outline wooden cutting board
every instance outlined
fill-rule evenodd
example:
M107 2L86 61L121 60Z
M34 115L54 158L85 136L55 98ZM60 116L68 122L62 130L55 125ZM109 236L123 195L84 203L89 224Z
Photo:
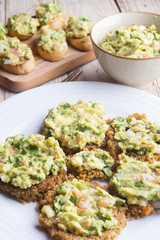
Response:
M65 73L72 70L77 67L82 65L95 59L95 56L93 50L87 52L83 52L75 49L70 46L69 47L68 52L64 59L61 60L57 62L51 62L43 60L38 54L37 49L36 51L35 41L37 37L37 34L36 34L28 40L23 42L27 43L32 49L35 59L36 63L36 67L29 73L25 75L15 75L7 72L1 68L0 69L0 86L2 86L14 92L19 92L30 89L44 83Z

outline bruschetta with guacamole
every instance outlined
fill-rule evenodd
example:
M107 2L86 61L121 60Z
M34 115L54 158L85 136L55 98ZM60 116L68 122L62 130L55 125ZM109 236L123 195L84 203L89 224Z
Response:
M31 17L26 13L22 13L15 15L9 18L8 25L7 25L10 37L16 37L22 40L25 40L29 38L35 33L37 32L37 27L40 26L39 20L35 18Z
M0 55L0 66L5 70L11 73L21 75L21 74L25 74L31 72L35 66L35 62L34 58L32 54L32 51L28 45L21 42L18 38L14 37L7 37L5 38L0 40L0 50L1 48Z
M70 17L69 21L68 22L68 26L66 30L67 38L72 46L76 48L77 49L84 51L88 51L92 49L92 46L90 37L90 33L93 25L91 21L90 20L83 17L78 17L80 18L74 17Z
M54 30L58 30L59 28L65 30L68 24L69 15L65 10L61 9L57 2L55 0L54 3L40 3L40 4L36 9L36 17L38 18L41 25L47 25L47 24Z
M0 39L4 37L8 34L8 30L0 21Z
M37 40L37 49L41 57L46 60L51 61L58 61L64 58L67 53L68 49L68 46L66 40L66 35L64 31L65 30L60 29L56 30L52 30L49 25L44 25L46 26L42 26L40 30L40 33Z
M49 232L52 238L59 240L61 239L66 240L72 239L77 240L79 239L84 240L113 240L121 231L126 225L125 208L122 207L125 201L119 198L113 196L103 189L101 185L91 182L90 183L82 180L73 179L72 181L66 181L61 185L58 188L55 194L47 193L42 206L40 206L41 212L39 216L39 220L41 225Z

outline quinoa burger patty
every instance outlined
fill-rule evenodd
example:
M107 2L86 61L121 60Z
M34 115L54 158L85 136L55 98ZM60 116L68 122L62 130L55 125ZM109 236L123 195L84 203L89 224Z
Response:
M103 119L104 111L104 106L98 103L94 103L91 101L84 103L81 99L77 103L73 104L67 102L59 104L58 107L55 107L50 110L49 113L45 119L42 128L42 133L46 136L54 136L58 140L59 140L62 146L66 151L69 150L73 151L78 150L82 150L88 145L95 145L99 147L103 145L105 139L105 135L108 128L107 122Z
M46 196L47 201L43 200L43 205L40 206L41 212L39 218L40 223L50 234L55 239L62 239L66 240L73 239L85 239L83 240L92 239L100 240L104 239L111 240L115 238L126 225L125 208L119 205L123 205L125 201L119 198L111 196L108 192L103 189L100 185L95 183L91 183L81 180L74 179L71 181L67 181L62 184L53 194L49 193L49 196Z
M160 127L155 123L148 122L145 114L140 114L136 113L128 117L120 116L106 122L109 124L109 128L107 132L107 143L108 149L112 155L117 159L119 154L123 152L128 155L136 157L138 160L142 160L151 162L155 160L160 160Z
M13 195L17 196L18 200L23 202L34 201L41 195L50 188L55 187L56 182L60 182L60 179L67 170L65 160L65 155L63 151L60 147L58 141L51 137L47 139L42 135L38 134L30 134L26 139L23 134L19 134L12 137L7 138L5 141L0 143L0 188L4 191L8 192Z
M67 161L68 165L67 164L68 171L76 177L76 178L85 180L98 179L104 180L109 179L112 175L113 174L112 169L114 165L114 160L109 153L101 149L96 148L93 150L88 150L79 152L73 155L67 157Z
M154 213L154 207L155 203L160 204L160 161L154 161L153 163L149 163L146 161L140 161L132 157L130 157L122 153L119 157L119 165L110 181L109 185L109 189L115 193L116 191L118 196L123 197L126 201L128 205L128 209L127 214L129 216L140 217L148 215Z

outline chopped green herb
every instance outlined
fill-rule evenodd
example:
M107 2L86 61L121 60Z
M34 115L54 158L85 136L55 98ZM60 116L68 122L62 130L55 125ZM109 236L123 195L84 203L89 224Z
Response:
M15 157L15 163L12 165L16 168L17 167L19 167L19 166L23 160L23 159L20 155L19 157Z
M71 194L70 201L75 205L76 205L78 201L78 198L72 195Z
M107 155L109 154L103 153L102 156L102 160L107 160L109 156Z
M41 181L41 177L35 174L30 174L29 176L32 178L30 179L37 180Z
M68 103L67 103L62 106L64 110L65 109L70 108L72 106Z
M82 155L83 159L87 159L85 158L89 157L89 153L83 153Z
M78 131L84 132L89 129L87 128L89 127L87 127L82 124L78 123L77 127Z
M135 186L138 187L145 187L145 184L140 181L136 182L135 181Z
M101 218L103 221L110 220L112 219L110 215L104 215L106 216L102 216Z

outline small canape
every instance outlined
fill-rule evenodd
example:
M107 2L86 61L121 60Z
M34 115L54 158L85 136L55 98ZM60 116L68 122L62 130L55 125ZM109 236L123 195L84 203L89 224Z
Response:
M25 74L31 72L35 66L35 62L34 58L32 54L32 51L28 45L21 42L18 38L14 37L14 38L9 37L5 37L5 38L0 40L0 66L5 70L11 73L21 75L21 74Z
M40 4L36 9L36 16L39 20L39 21L42 26L47 24L54 30L63 29L63 30L67 28L68 23L69 15L67 12L60 8L60 7L56 1L53 2L55 3L40 3Z
M58 31L53 30L47 25L42 27L41 27L39 36L37 40L37 49L41 57L46 60L51 61L58 61L64 58L67 53L68 47L66 40L66 36L65 32L61 29L56 30Z
M27 16L29 15L25 13L22 13L15 15L9 18L8 25L7 25L10 37L16 37L22 40L25 40L31 37L32 37L33 34L37 32L37 27L40 25L38 19Z
M93 25L91 21L83 17L75 18L77 17L70 17L69 21L68 22L68 26L66 30L67 38L72 46L80 50L84 51L88 51L92 49L92 46L90 37L90 33Z

